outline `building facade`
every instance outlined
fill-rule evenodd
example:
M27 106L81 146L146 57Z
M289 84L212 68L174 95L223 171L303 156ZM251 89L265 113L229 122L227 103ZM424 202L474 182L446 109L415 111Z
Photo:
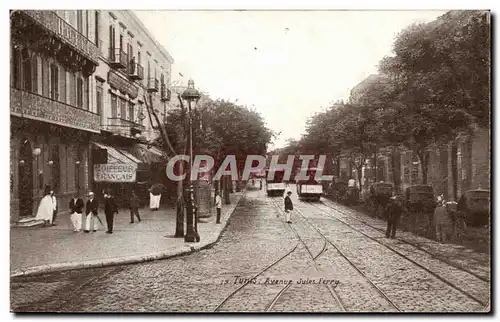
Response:
M171 67L174 61L170 54L157 42L134 13L128 10L115 11L99 10L100 25L98 38L99 54L99 64L94 74L97 95L96 102L100 117L101 131L97 149L108 149L108 158L111 152L118 157L101 164L102 160L94 160L92 170L93 188L99 195L104 188L111 188L119 201L125 204L131 189L140 190L144 198L148 197L146 189L151 183L164 158L163 152L151 145L159 135L156 120L148 111L146 105L152 106L162 123L170 96L169 86L171 77ZM121 164L118 168L115 163Z
M96 17L93 11L70 11L66 12L44 11L12 11L11 16L10 77L10 113L11 117L10 160L10 190L11 222L34 215L45 186L52 186L58 197L60 208L64 209L71 197L86 190L89 183L89 143L93 135L100 133L99 116L93 98L95 94L92 76L98 63L98 49L94 31Z
M76 195L82 196L90 190L98 191L107 184L137 183L141 178L141 173L150 173L143 178L151 178L151 164L163 160L165 156L160 150L148 144L159 134L145 109L146 100L150 100L155 109L161 110L170 97L168 88L173 60L167 51L154 39L132 11L78 10L16 10L11 13L10 80L11 106L10 171L10 188L11 222L34 216L45 186L51 186L58 199L59 212L67 210L69 200Z

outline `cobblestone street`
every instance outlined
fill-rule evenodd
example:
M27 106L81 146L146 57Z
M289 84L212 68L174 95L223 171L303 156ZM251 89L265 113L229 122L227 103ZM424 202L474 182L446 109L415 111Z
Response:
M382 230L385 223L329 201L323 200L317 203L299 201L294 193L294 209L291 225L284 222L282 197L270 198L265 195L265 190L248 190L231 217L227 229L214 247L185 256L147 263L62 272L36 276L11 279L11 309L16 312L106 312L110 311L133 312L229 312L398 312L489 312L490 292L488 255L472 253L455 245L440 244L399 231L396 239L386 239Z

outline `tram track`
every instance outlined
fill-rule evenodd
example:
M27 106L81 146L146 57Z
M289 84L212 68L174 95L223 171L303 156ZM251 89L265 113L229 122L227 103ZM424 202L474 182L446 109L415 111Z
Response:
M324 243L322 248L320 252L314 255L304 240L297 231L297 230L290 225L288 225L299 241L299 243L302 243L310 256L315 267L318 272L319 268L317 265L316 261L327 249L327 241L323 238ZM270 312L278 301L285 293L291 286L291 283L285 286L275 297L272 301L266 308L266 312ZM329 285L325 285L329 293L335 301L339 306L343 312L347 311L344 304L343 304L335 290ZM272 200L272 203L276 206L277 210L284 214L286 214L281 207L277 204L275 200Z
M450 261L446 261L416 244L412 243L400 238L397 239L405 244L412 246L421 251L427 254L433 258L442 262L455 268L463 271L487 283L491 282L489 279L479 275L467 269L460 265L458 265ZM373 229L383 232L385 232L383 228L376 227L362 220L356 218L352 218L359 222ZM350 215L342 209L335 208L332 206L322 201L322 205L331 209L342 213L345 215ZM348 209L351 211L355 211L356 210Z
M387 294L383 291L371 280L366 275L358 266L354 263L330 240L315 226L312 224L302 212L301 210L295 207L294 210L304 219L307 224L311 227L323 238L325 242L331 245L359 274L365 278L368 282L393 308L399 312L402 310L389 298Z
M237 288L227 296L221 302L214 310L214 312L220 312L226 303L232 299L241 291L247 286L252 283L252 281L259 277L268 271L273 267L287 258L294 252L295 252L300 244L299 240L294 247L282 256L270 264L260 271L255 275L253 277L249 278ZM286 286L281 290L271 303L266 306L266 312L268 308L272 308L282 294L288 289L290 284ZM274 200L272 202L275 207Z
M427 272L433 276L447 285L457 290L464 295L469 298L478 303L484 307L488 304L479 299L475 296L464 290L460 287L450 282L444 278L412 259L398 251L387 245L381 242L375 238L368 235L364 232L356 228L335 216L322 209L317 205L313 203L309 202L303 202L306 204L311 205L320 210L322 214L326 215L326 217L334 219L340 222L351 229L359 233L380 245L381 245L413 264ZM349 214L341 210L330 207L326 206L331 209L339 212L345 215L349 216ZM306 217L302 214L301 214L304 218Z

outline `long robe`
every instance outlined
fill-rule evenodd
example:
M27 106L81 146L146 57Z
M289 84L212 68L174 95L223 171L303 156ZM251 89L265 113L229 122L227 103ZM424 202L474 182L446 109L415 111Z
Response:
M52 223L54 209L54 205L52 197L49 195L45 195L40 202L37 213L36 218L36 219L49 221L49 223Z

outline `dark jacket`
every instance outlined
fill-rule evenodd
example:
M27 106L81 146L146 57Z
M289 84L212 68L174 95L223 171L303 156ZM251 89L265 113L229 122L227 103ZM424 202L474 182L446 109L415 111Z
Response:
M135 195L131 196L130 201L130 208L132 209L136 209L140 207L140 202L139 198L136 195L134 196Z
M112 197L108 197L110 198L105 198L105 200L104 211L106 215L110 215L118 212L117 205L114 198Z
M81 214L83 213L84 202L83 201L81 198L77 198L76 203L73 197L69 202L69 206L71 213L76 213L74 212Z
M94 198L91 203L90 199L87 201L86 206L86 214L92 213L95 215L99 214L98 213L98 203L97 199Z
M285 211L288 210L293 210L293 204L290 197L288 196L286 196L284 200L285 207Z
M403 211L403 208L401 204L397 202L391 201L389 201L385 208L386 218L389 219L396 219L400 217Z

